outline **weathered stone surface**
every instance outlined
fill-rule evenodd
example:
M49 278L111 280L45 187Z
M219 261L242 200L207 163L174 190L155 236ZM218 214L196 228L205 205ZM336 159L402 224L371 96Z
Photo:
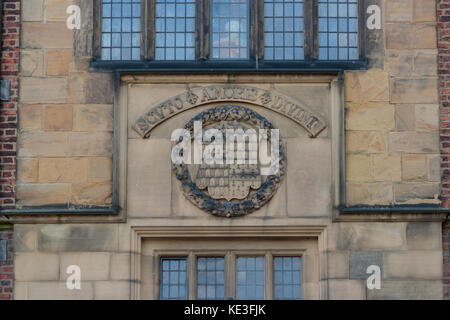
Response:
M375 181L401 181L401 159L400 155L396 154L384 154L382 155L373 155L373 175Z
M389 150L392 152L421 153L435 153L439 152L439 134L432 132L390 132L389 135Z
M68 133L69 147L69 154L72 156L110 156L112 152L113 137L111 133L102 132L94 133L74 132Z
M69 5L74 4L72 0L47 0L46 3L46 20L49 21L65 21L67 18L66 10Z
M412 4L411 0L390 0L386 2L386 11L385 9L386 17L387 22L407 22L411 21L412 13Z
M67 80L64 78L37 78L25 77L21 78L20 85L20 99L22 103L34 104L39 103L65 103L67 99Z
M346 134L346 148L348 153L382 153L386 152L387 144L387 137L386 133L374 131L347 131Z
M87 132L102 131L113 131L113 105L74 105L74 131L83 131Z
M396 131L415 131L415 122L416 124L415 115L415 105L409 104L398 104L400 105L396 105L395 109L396 111L395 115L396 121Z
M67 155L68 151L67 135L66 133L54 132L40 133L36 132L23 132L19 135L18 152L18 157L59 157Z
M44 0L27 0L29 1L25 1L21 4L22 8L22 21L27 22L38 21L42 21L43 17Z
M131 276L131 257L129 253L115 253L111 255L110 278L113 280L129 280Z
M95 293L94 298L96 300L128 300L130 297L130 282L126 281L96 281L94 284L94 289Z
M69 184L61 183L55 183L51 184L21 184L17 185L17 201L19 206L32 206L55 205L60 205L68 203L69 193Z
M436 27L435 25L419 24L414 25L413 33L412 48L419 49L433 49L437 48L437 40Z
M27 282L26 287L27 291L26 298L30 300L92 300L94 297L94 291L92 282L86 281L82 281L80 290L68 290L67 287L66 281L41 281L37 282Z
M407 23L387 23L386 26L386 49L410 49L412 41L414 36L411 31L412 29L412 25Z
M375 70L370 70L363 72L358 71L356 72L345 72L345 101L356 102L381 101L389 101L389 94L388 90L389 86L388 73L383 71Z
M349 256L348 252L330 252L327 254L328 274L327 272L328 279L344 279L348 278L349 274Z
M42 50L21 50L20 57L21 57L20 64L20 75L28 77L34 76L35 77L44 76L44 54Z
M418 131L435 131L439 130L439 105L424 105L416 105L415 111L416 127Z
M22 48L32 49L43 48L73 48L73 34L72 30L68 29L65 22L44 23L30 22L24 22L21 29L22 35Z
M391 91L390 99L391 103L416 103L435 104L438 102L437 79L433 78L413 79L408 79L394 78L391 80L391 84L390 93Z
M44 122L44 129L47 131L71 131L73 124L72 109L72 105L45 105Z
M407 77L411 76L413 68L413 55L411 51L403 50L389 50L386 59L390 76L398 76Z
M429 155L428 158L428 180L433 182L437 182L441 181L441 157L438 155Z
M19 110L19 125L21 130L25 130L42 129L42 105L20 105Z
M17 159L18 163L18 168L17 175L19 184L22 183L33 183L38 182L38 159L32 158L19 158Z
M38 225L38 247L39 251L56 252L101 252L116 251L118 246L117 229L117 225L99 224L93 224L89 225L85 224L66 224L62 225Z
M108 182L112 180L112 159L103 157L93 157L89 158L88 169L88 177L90 182Z
M387 131L394 130L395 126L395 113L394 106L384 102L380 103L346 103L346 130L363 130L372 131L385 130Z
M432 250L421 251L417 250L404 252L389 252L383 253L384 268L383 277L385 279L402 279L406 280L417 279L426 280L424 279L436 280L441 279L443 270L442 251L438 250L430 251Z
M419 52L415 55L414 60L414 73L419 76L436 76L437 74L437 53L433 52L434 53L426 52Z
M66 280L70 275L66 273L67 267L72 265L76 265L80 267L81 271L82 281L97 280L107 280L109 276L110 254L103 252L89 252L87 253L65 253L61 254L59 270L59 276L61 280Z
M438 250L442 249L441 230L442 227L440 223L420 222L409 222L406 229L406 237L407 245L408 249L413 250L419 249L420 250Z
M54 280L59 280L59 257L57 254L43 253L15 253L15 279L19 281L31 281Z
M347 204L350 205L387 205L393 203L393 188L391 183L348 183L346 192Z
M328 288L329 300L364 300L366 296L365 285L364 281L358 280L347 280L328 280L329 287Z
M86 182L87 180L88 158L39 158L39 182Z
M45 55L46 67L46 75L51 76L64 76L68 74L70 64L73 58L73 50L69 49L64 49L60 50L47 50Z
M37 233L35 225L16 225L14 229L14 250L16 253L25 252L32 252L36 250L37 246Z
M380 290L367 290L367 299L370 300L441 300L443 295L443 288L442 281L432 281L428 280L424 281L419 280L411 281L395 281L383 280Z
M423 181L427 180L427 155L415 154L406 154L402 156L402 176L404 181Z
M102 205L102 206L111 204L112 198L112 187L111 183L78 183L72 184L70 201L72 204L85 205Z
M395 199L396 203L410 204L431 203L439 204L441 202L438 198L440 194L440 183L403 183L394 185L394 191Z
M348 181L353 181L360 182L369 181L373 180L372 171L373 173L372 162L372 157L369 155L348 155L346 159L346 166L347 164L346 172Z
M413 0L413 13L412 18L413 22L432 22L436 21L436 1L434 0L425 1L421 0Z
M328 232L327 238L329 250L356 251L389 250L399 250L405 249L405 245L406 241L405 237L406 227L406 223L338 223L334 223L327 228Z
M114 100L114 94L113 73L89 73L86 80L86 85L85 89L86 94L85 101L86 104L113 104Z
M359 251L361 252L350 252L350 279L366 279L371 275L367 273L367 268L372 265L378 266L383 271L382 255L381 252Z

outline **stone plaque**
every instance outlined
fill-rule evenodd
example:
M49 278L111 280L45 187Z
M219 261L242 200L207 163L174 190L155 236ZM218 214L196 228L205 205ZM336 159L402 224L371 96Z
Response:
M278 135L274 136L276 129L268 120L250 109L241 106L227 105L212 108L201 113L188 122L184 129L190 133L190 138L195 136L195 123L201 123L203 131L212 129L222 133L223 138L223 146L222 163L210 163L204 162L195 164L182 163L178 164L173 163L173 170L176 176L181 182L182 191L187 199L200 208L216 216L229 217L243 216L260 208L272 198L276 191L285 172L286 160L283 144ZM268 166L276 169L264 174L263 165L260 160L258 151L261 140L257 139L257 143L248 135L242 140L245 147L240 154L233 146L233 157L227 154L229 141L225 138L230 131L234 132L259 133L264 132L268 145L272 146L273 141L278 141L278 155L276 166L271 162ZM208 141L201 144L203 151L212 141ZM274 152L270 146L269 151ZM272 152L271 157L275 156Z

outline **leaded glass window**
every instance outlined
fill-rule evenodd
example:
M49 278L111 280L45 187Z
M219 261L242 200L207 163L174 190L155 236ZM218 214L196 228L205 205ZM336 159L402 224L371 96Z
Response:
M359 58L358 45L358 5L357 0L319 0L318 14L319 18L318 24L319 32L319 60L356 60Z
M188 290L187 267L187 258L161 258L160 300L186 300L188 297Z
M264 285L265 281L264 274L264 257L238 257L236 262L237 266L237 278L236 282L237 288L237 299L252 300L260 300L264 299Z
M249 56L249 47L248 43L249 31L249 4L248 0L211 0L211 31L212 39L211 43L212 59L247 59Z
M288 300L301 299L301 257L273 257L274 265L274 299Z
M267 60L304 60L304 32L303 9L303 0L264 0L264 58Z
M101 60L140 60L141 36L141 5L140 0L102 0L102 6L101 10L102 14L101 37Z
M224 299L225 292L224 291L225 282L224 257L199 257L197 260L197 298L200 299L215 300Z
M155 45L156 49L155 60L195 60L195 0L156 0L156 19L155 28L156 34Z

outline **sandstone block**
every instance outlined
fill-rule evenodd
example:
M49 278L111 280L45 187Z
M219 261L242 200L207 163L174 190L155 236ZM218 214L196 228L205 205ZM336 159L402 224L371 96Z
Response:
M360 280L329 280L329 300L364 300L366 295L365 288L365 282Z
M386 58L390 76L407 77L411 76L413 69L413 56L411 51L407 50L388 50Z
M43 133L37 132L23 132L19 135L18 152L18 157L62 157L67 155L68 151L68 147L67 134L62 132L47 132Z
M437 49L437 42L436 25L416 24L414 26L412 47L416 49Z
M434 0L425 1L421 0L413 0L413 17L412 15L413 22L432 22L436 21L436 1Z
M20 105L19 110L19 123L20 129L25 130L42 129L42 105Z
M29 282L26 284L27 290L27 298L30 300L92 300L94 296L94 291L92 282L86 281L82 281L81 286L81 290L68 290L67 288L66 281L40 281L38 282Z
M438 198L440 194L440 183L403 183L394 185L394 191L395 199L396 203L410 204L414 204L431 203L438 204L441 202Z
M370 131L346 131L346 149L348 153L382 153L386 152L387 142L387 136L384 132Z
M131 273L131 257L129 253L115 253L111 255L111 259L110 276L112 280L129 280L131 276L130 271Z
M108 182L112 180L112 159L104 157L91 157L88 161L88 176L90 182Z
M31 252L36 251L37 245L37 231L35 225L16 225L14 229L14 250L16 253L25 252Z
M35 77L44 76L44 54L42 50L36 50L21 50L20 57L21 57L20 64L20 75L27 77Z
M416 124L415 115L415 105L411 104L398 104L400 105L396 105L395 109L396 111L395 115L396 121L396 131L415 131L415 122Z
M414 281L394 281L384 280L380 290L367 290L367 300L441 300L443 295L443 288L442 281L418 280Z
M433 251L429 250L423 251L415 250L404 252L387 252L383 253L384 269L383 278L388 279L401 279L408 280L417 279L423 280L427 279L432 280L437 280L442 278L443 266L442 259L442 250L437 250Z
M392 184L388 183L347 183L347 189L346 196L348 205L387 205L393 203L393 191Z
M34 22L24 22L22 25L22 48L32 49L43 48L51 49L52 48L73 48L73 34L72 30L68 29L65 22L40 23Z
M349 274L349 256L348 252L329 252L327 257L328 271L328 279L340 279L338 278L344 279L348 278Z
M67 99L67 80L64 78L37 78L23 77L20 82L20 99L22 103L34 104L41 103L65 103Z
M68 136L69 144L69 154L73 156L109 156L112 154L113 134L104 132L92 133L71 132Z
M413 38L414 36L411 31L413 27L410 23L387 23L386 26L386 32L385 30L386 38L386 48L389 49L397 49L397 50L401 49L405 50L406 49L411 49L412 45Z
M83 131L87 132L102 131L113 131L113 105L74 105L74 131Z
M412 15L412 4L411 0L391 0L386 3L386 20L389 22L407 22L411 21Z
M360 71L354 72L345 72L345 101L358 102L383 101L389 101L389 89L388 73L383 71L375 70L370 70L362 72Z
M72 105L45 105L44 124L44 129L47 131L71 131L73 124L72 109Z
M428 158L428 181L436 182L440 182L441 180L441 159L440 155L429 155Z
M68 73L70 64L73 58L73 49L63 49L61 50L50 50L46 51L45 59L46 63L46 75L51 76L66 76Z
M110 254L103 252L90 252L88 253L65 253L61 254L60 275L59 275L61 280L66 280L69 275L66 272L68 266L72 265L76 265L80 267L81 271L81 276L84 281L95 280L107 280L109 276Z
M17 159L18 163L18 167L17 174L19 184L22 183L34 183L38 182L38 159L32 158L19 158Z
M19 281L31 281L54 280L59 280L59 259L58 255L49 253L15 253L15 279Z
M395 129L395 111L394 106L390 105L387 103L348 103L346 106L346 130L361 130L374 131L383 130L390 131Z
M112 187L111 183L78 183L72 184L71 193L71 203L81 205L101 205L103 206L111 204L112 198Z
M422 222L409 222L406 229L406 237L407 245L408 249L413 250L441 250L442 246L441 242L442 242L440 235L442 227L440 223Z
M415 111L416 127L418 131L435 131L439 130L439 121L440 117L439 112L439 105L424 105L416 105Z
M387 154L379 155L373 155L373 173L375 181L401 181L401 159L400 155L394 154Z
M372 157L369 155L348 155L346 159L347 168L346 171L348 181L354 181L358 182L371 181L373 178L372 174L373 170L372 165Z
M99 300L126 300L130 299L130 282L126 281L96 281L94 284L94 290L95 292L94 299Z
M434 153L439 152L439 134L432 132L390 132L389 135L389 150L392 152L420 153Z
M51 184L21 184L17 185L17 201L19 206L32 206L55 205L60 205L68 203L69 195L69 184L61 183L55 183Z
M44 0L27 0L29 1L25 1L21 4L22 8L22 21L27 22L38 21L42 21L43 17Z
M381 252L359 251L361 252L350 252L350 279L366 279L371 275L367 273L367 268L372 265L379 266L383 270L382 256Z
M419 76L436 76L437 74L437 53L432 53L420 52L415 55L414 60L414 73Z
M427 180L427 155L407 154L402 156L402 176L404 181L423 181Z
M73 4L73 0L47 0L46 3L46 20L49 21L65 21L67 18L66 9L69 5Z
M435 104L438 102L438 98L437 79L432 78L414 79L407 79L395 78L391 80L391 86L390 90L391 94L391 103L412 103Z

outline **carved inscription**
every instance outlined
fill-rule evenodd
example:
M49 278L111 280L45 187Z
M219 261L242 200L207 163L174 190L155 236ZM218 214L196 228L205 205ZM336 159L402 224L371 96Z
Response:
M181 94L159 104L143 115L136 121L133 127L142 137L148 138L153 128L166 120L179 113L195 107L214 102L227 101L235 101L246 102L262 106L285 116L291 119L299 124L308 131L311 137L317 136L326 126L325 121L319 116L314 114L299 103L273 90L269 91L263 89L243 86L226 85L222 86L213 86L193 88Z

